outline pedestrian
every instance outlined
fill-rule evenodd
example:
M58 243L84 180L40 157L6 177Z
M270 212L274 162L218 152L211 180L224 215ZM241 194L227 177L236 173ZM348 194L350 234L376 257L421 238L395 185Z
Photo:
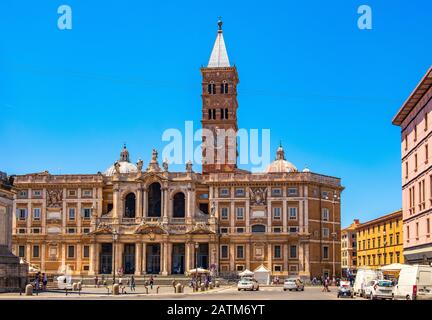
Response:
M95 288L96 287L98 287L98 283L99 281L98 276L95 276L94 281Z
M42 280L43 288L44 292L46 290L48 281L46 273L43 273L42 276Z
M153 276L153 275L150 276L150 280L149 280L151 291L153 289L153 285L154 281Z
M131 292L134 291L135 291L135 285L136 287L135 280L135 279L133 275L132 274L130 281L130 288Z

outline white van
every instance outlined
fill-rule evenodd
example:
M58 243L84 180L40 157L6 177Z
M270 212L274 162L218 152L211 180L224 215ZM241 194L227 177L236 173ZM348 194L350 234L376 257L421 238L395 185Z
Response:
M398 282L394 290L394 299L419 300L432 300L432 267L427 265L407 265L402 267L399 274Z
M67 276L64 275L57 277L57 285L58 289L64 290L65 289L72 289L72 278L71 276Z
M381 280L383 279L383 275L382 271L376 270L369 268L364 267L360 267L357 271L357 272L353 288L353 293L354 295L358 295L364 297L365 290L364 292L364 290L368 283L374 280Z

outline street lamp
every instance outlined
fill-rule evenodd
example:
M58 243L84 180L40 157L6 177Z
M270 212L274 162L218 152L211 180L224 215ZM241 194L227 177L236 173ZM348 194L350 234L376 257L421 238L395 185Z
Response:
M118 234L117 230L113 230L112 234L113 242L113 285L115 284L116 270L116 243L118 239Z

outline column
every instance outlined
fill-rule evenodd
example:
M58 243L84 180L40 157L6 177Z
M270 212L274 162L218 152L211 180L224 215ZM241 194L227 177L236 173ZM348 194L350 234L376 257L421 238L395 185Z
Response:
M123 267L122 254L123 256L123 243L117 242L116 243L116 258L115 256L116 262L116 271Z
M267 209L267 232L271 232L272 230L272 201L270 200L268 200Z
M61 266L64 267L66 266L66 245L67 244L63 243L61 245Z
M147 188L144 188L143 191L143 210L142 215L143 217L147 217L147 208L148 196L148 192Z
M79 273L81 273L82 259L82 245L81 243L77 243L76 246L76 271Z
M43 272L47 271L45 270L46 252L46 244L44 243L42 244L41 245L41 268L42 272Z
M299 201L298 202L299 209L298 212L299 233L303 232L304 228L304 202L305 201L301 200Z
M89 275L94 275L96 274L95 269L95 255L96 249L95 247L96 243L91 243L90 246L90 253L89 270Z
M283 245L283 271L286 271L287 273L288 276L289 274L288 258L289 256L288 245L289 244L285 243Z
M304 211L303 213L304 225L303 229L304 228L303 232L307 233L309 232L308 227L308 204L309 202L307 198L308 196L308 191L307 186L304 186Z
M46 189L44 188L42 192L42 200L43 198L42 206L41 211L42 209L41 216L41 221L42 231L41 229L42 234L46 234L46 221L47 217L46 208Z
M268 247L267 250L267 262L268 266L267 266L269 269L272 275L273 271L272 264L272 254L273 256L272 244L269 243L267 247Z
M142 244L141 242L137 242L135 245L135 275L141 275L142 273L142 257L143 251Z
M83 211L82 204L80 199L78 199L77 210L76 214L77 230L78 233L81 233L81 228L83 216ZM81 194L80 189L78 189L78 194Z
M288 231L287 228L288 213L287 210L287 201L285 200L283 200L282 216L283 228L283 232L287 232Z
M146 258L147 258L146 252L147 246L145 242L143 242L142 245L142 273L145 274L146 274L147 266L147 262Z
M251 243L247 243L245 247L246 247L246 269L250 270L251 266L250 268L250 262L251 258L250 255Z
M167 250L166 257L167 263L166 261L167 266L166 271L167 269L167 274L172 274L172 250L173 244L171 243L167 243Z
M32 261L31 260L31 243L26 243L26 251L25 260L28 262Z
M304 251L304 270L307 275L310 275L310 262L309 247L309 243L305 243L304 246L305 246Z
M186 272L191 269L192 269L191 264L191 244L190 242L186 242L185 245L185 270Z
M114 185L113 190L113 218L117 218L120 216L118 215L119 209L119 189L117 185Z
M305 244L301 242L299 242L298 247L298 254L299 268L299 272L304 271L304 267L305 255L304 257L305 252L304 248Z
M167 274L168 276L168 259L167 252L168 254L167 242L163 242L161 245L161 256L162 270L161 274L166 276Z
M245 231L246 233L250 233L251 232L250 227L250 202L249 191L247 187L246 190L246 199L245 218L245 224L246 226Z
M230 201L230 210L229 214L230 222L230 228L229 233L234 233L235 219L235 205L234 201Z
M140 186L137 191L136 206L136 217L140 218L141 217L143 216L142 203L142 190Z
M230 270L231 272L235 271L235 244L231 243L229 244L230 256Z
M162 207L163 213L163 222L168 223L168 189L165 187L164 186L162 193L162 199L163 203Z
M26 220L27 233L31 233L31 225L33 216L31 208L31 201L30 198L27 204L27 222ZM28 194L29 199L31 196L31 190L29 189Z

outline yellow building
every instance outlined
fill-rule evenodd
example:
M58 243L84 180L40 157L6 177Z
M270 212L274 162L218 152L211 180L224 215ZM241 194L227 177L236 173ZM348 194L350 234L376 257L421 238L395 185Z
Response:
M400 210L361 224L357 228L357 262L358 266L369 266L373 268L378 268L385 265L393 263L404 263L403 248L403 235L402 210Z

